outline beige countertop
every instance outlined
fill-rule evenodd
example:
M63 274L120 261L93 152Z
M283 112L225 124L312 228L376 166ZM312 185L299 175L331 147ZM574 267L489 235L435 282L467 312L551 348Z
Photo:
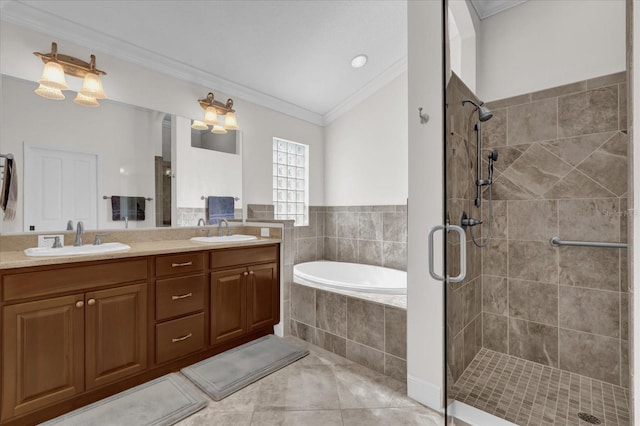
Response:
M226 248L255 246L281 243L281 239L273 238L261 238L257 240L228 243L215 243L209 244L193 242L188 239L183 239L137 242L126 242L131 248L127 251L89 255L83 255L51 257L30 257L25 255L23 251L0 251L0 270L7 269L32 267L36 266L66 264L102 260L126 258L142 256L209 250Z

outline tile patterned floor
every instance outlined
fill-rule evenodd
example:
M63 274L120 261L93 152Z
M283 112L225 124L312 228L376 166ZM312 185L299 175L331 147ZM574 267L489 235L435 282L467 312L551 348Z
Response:
M418 404L406 396L406 385L332 353L293 337L285 338L311 350L308 356L254 383L219 402L213 401L203 394L209 402L207 407L177 424L181 426L211 425L222 426L269 426L274 425L297 426L371 426L406 425L434 426L444 424L442 416L434 411Z
M496 352L482 348L453 387L451 393L455 399L522 426L529 425L568 425L589 426L590 424L577 418L577 412L585 412L595 416L600 420L602 425L613 426L629 425L628 392L625 388Z

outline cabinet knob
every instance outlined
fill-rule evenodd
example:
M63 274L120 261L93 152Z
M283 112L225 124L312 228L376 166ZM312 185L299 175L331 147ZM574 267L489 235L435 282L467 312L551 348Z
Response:
M245 276L249 275L247 274L249 273L245 271L243 274Z
M254 274L254 271L249 271L249 274L252 275Z
M84 306L84 302L83 301L80 301L76 302L75 306L78 308L82 308Z
M96 302L95 299L89 299L87 302L87 303L89 306L93 306L95 303Z

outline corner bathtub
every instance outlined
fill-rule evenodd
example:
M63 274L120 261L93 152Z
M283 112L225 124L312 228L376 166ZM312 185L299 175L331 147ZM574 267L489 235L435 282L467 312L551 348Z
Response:
M373 293L393 295L406 295L407 287L406 272L378 266L330 261L315 261L294 265L294 282L312 287L360 292L365 293Z

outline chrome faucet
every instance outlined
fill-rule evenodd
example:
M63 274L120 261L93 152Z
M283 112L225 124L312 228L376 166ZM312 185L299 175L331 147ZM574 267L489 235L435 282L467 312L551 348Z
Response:
M125 223L125 229L128 229L128 218L129 217L125 216L120 220L123 220Z
M199 218L198 223L197 221L197 226L205 226L205 222L204 218Z
M66 230L68 231L72 231L73 229L73 221L71 220L70 219L67 223L67 225Z
M76 228L76 236L75 241L73 245L76 246L81 246L83 245L82 236L84 232L84 226L82 221L78 221Z
M229 227L229 224L226 218L221 218L223 219L219 219L218 226L217 236L222 236L222 223L224 223L226 224L227 232L227 236L228 236L232 235L231 230Z

